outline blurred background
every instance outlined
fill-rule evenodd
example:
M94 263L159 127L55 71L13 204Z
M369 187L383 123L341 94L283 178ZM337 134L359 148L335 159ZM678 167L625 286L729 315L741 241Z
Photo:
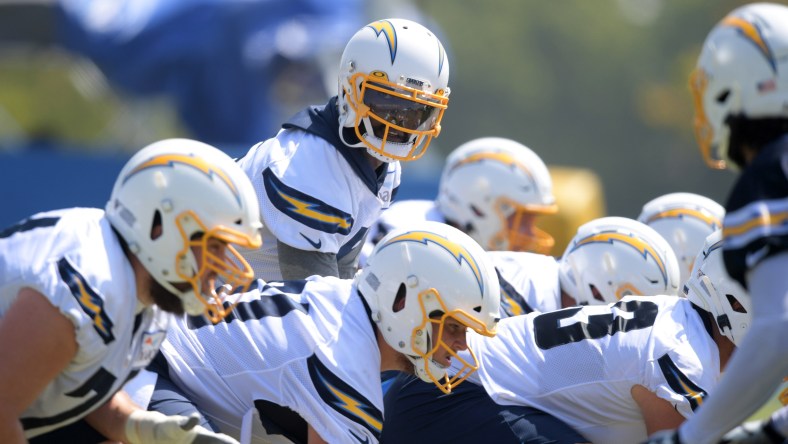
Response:
M421 160L405 164L401 198L434 198L444 155L460 144L481 136L509 137L530 146L556 172L582 173L579 183L561 179L559 204L576 195L593 194L593 216L605 214L636 217L645 202L666 192L685 191L702 194L723 203L735 175L706 168L694 141L691 127L692 105L686 82L708 30L730 10L745 2L733 0L567 0L546 2L537 0L442 0L389 2L369 0L0 0L0 226L6 226L36 211L69 206L104 206L116 174L132 152L157 139L182 136L200 139L239 157L253 144L273 136L284 119L307 104L321 104L336 93L336 71L344 44L357 29L376 18L399 17L418 20L439 35L449 54L451 98L441 134ZM568 201L562 212L584 205Z
M692 104L686 82L707 33L726 13L745 2L737 0L422 0L0 0L0 229L38 211L75 206L104 207L117 173L133 152L154 141L169 137L190 137L216 145L234 156L241 156L254 144L274 135L283 120L308 104L322 104L337 91L336 72L344 45L355 31L376 18L399 17L419 21L439 35L449 55L451 96L441 135L421 160L404 164L400 198L434 198L445 155L462 143L483 136L509 137L530 147L542 157L553 173L560 210L547 229L557 238L555 253L559 255L579 224L604 214L636 218L644 203L662 194L679 191L699 193L723 204L735 175L706 168L692 136ZM775 398L755 416L762 417L779 405Z

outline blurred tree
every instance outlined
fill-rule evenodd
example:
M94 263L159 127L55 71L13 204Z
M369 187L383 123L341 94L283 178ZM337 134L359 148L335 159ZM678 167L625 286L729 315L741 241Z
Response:
M449 38L452 94L439 143L447 151L472 138L493 135L518 139L539 153L547 163L591 168L602 177L609 213L635 218L644 202L669 191L692 191L722 201L734 177L730 174L705 169L691 131L692 105L686 82L706 34L729 10L745 2L732 0L710 1L617 0L544 2L536 0L470 0L459 3L448 0L433 0L419 2L425 12L435 19Z

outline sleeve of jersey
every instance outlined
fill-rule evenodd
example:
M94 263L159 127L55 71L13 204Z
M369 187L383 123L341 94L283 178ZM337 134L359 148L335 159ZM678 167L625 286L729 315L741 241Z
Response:
M723 245L726 267L730 275L746 288L745 276L747 272L769 257L788 251L788 176L788 157L782 161L786 165L781 168L779 164L769 165L763 168L756 168L743 174L730 196L723 225L723 236L726 241Z
M60 311L65 316L74 324L77 343L82 353L86 354L97 355L116 339L114 322L108 314L103 299L83 273L79 270L66 258L61 258L43 273L43 279L54 284L50 286L42 281L44 288L40 289Z
M703 370L697 359L692 359L675 351L670 351L659 357L654 361L650 363L651 367L648 371L646 386L660 398L664 399L671 403L680 414L686 418L690 417L693 413L704 401L708 394L706 390L713 382L703 380Z
M293 247L309 251L318 251L328 253L337 253L341 246L341 241L350 233L354 223L353 215L314 196L298 190L295 185L287 184L269 167L262 172L264 191L261 200L261 206L266 227L279 240ZM328 180L332 175L328 172L312 176L310 180Z

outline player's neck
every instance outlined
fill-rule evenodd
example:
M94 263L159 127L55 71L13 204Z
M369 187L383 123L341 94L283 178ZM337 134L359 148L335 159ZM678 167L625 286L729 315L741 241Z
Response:
M365 150L364 154L373 170L377 170L384 162L377 158L371 155Z
M136 294L137 300L137 313L146 306L153 304L153 299L151 295L150 286L152 278L150 274L135 254L129 252L127 255L129 261L134 272Z
M376 335L381 357L381 362L380 371L396 370L408 373L413 373L413 366L407 358L401 353L396 351L389 345L378 331L376 331Z
M712 330L713 339L717 346L719 352L720 360L720 372L724 371L730 358L732 354L735 349L735 346L732 341L725 336L720 333L718 327L717 329L716 324Z

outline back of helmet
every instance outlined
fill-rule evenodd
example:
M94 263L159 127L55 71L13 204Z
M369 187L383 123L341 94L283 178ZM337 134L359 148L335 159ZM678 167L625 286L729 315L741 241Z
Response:
M698 252L702 249L707 236L721 228L725 212L724 208L716 202L704 196L691 193L670 193L646 202L637 220L646 224L655 230L666 240L675 253L680 264L680 281L683 285L688 279Z

